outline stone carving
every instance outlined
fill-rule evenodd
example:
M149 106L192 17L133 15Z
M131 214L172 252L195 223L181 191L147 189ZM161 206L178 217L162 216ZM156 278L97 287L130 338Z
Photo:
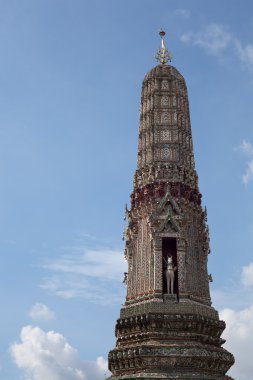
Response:
M169 113L167 112L163 112L161 115L161 122L164 123L168 123L169 121Z
M164 106L168 106L169 102L169 100L168 96L163 96L161 99L161 105Z
M167 373L176 371L174 377L179 371L188 371L200 374L199 379L211 379L207 377L203 373L212 371L212 379L230 379L223 374L227 371L233 358L227 351L219 346L225 341L220 338L225 326L224 322L211 319L206 317L202 317L195 314L181 315L175 313L170 315L159 314L150 313L122 319L119 319L116 326L117 344L117 350L113 350L109 354L110 369L117 375L125 375L133 373L133 379L137 369L145 372L149 371L152 373L161 373L161 370ZM147 339L152 333L153 341L152 345L137 346L142 341ZM180 341L174 341L174 336L181 336L184 335L185 346L181 345ZM154 344L155 341L159 342L162 338L166 342L166 346ZM195 345L186 344L194 339Z
M127 285L128 275L128 273L126 272L124 272L124 277L123 282L126 286Z
M173 260L171 256L169 256L167 260L165 273L167 288L167 293L170 294L174 294L174 286L175 276L175 272L177 269L177 267L173 265Z
M167 80L163 80L161 84L161 89L163 90L167 90L169 88L169 84Z

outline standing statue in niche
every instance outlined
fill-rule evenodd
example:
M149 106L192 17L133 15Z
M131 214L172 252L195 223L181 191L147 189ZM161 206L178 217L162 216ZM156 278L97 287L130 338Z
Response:
M167 266L165 272L166 281L167 285L167 293L170 294L174 294L174 286L175 276L175 272L177 269L177 267L173 265L173 263L172 256L169 256L167 262Z

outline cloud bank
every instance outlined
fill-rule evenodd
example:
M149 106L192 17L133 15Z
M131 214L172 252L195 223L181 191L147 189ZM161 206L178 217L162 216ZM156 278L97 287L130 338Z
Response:
M214 302L220 311L220 318L226 322L226 328L222 336L227 340L224 346L235 356L235 363L229 373L231 376L237 380L252 380L253 366L252 356L253 348L253 299L252 295L253 285L253 263L250 263L242 268L240 281L230 285L230 287L222 291L220 290L211 295Z
M47 379L60 380L102 380L106 374L108 377L107 363L102 357L98 357L95 362L89 361L84 361L80 359L77 350L70 345L64 336L53 331L46 332L38 327L34 327L29 325L22 328L20 336L20 342L11 344L10 352L17 367L24 371L25 380L43 380Z
M223 309L220 313L220 318L226 321L226 329L223 336L227 341L224 346L235 356L235 364L232 368L230 372L232 376L238 380L252 380L253 366L252 356L253 348L253 342L252 338L253 334L253 304L248 308L237 311L229 308Z
M125 290L122 284L123 274L126 270L126 263L124 260L122 252L115 250L87 250L79 248L70 254L61 256L55 260L47 260L41 265L48 272L48 276L44 280L41 287L51 294L64 298L72 298L81 297L95 303L106 304L117 302L118 303L122 302L123 295Z

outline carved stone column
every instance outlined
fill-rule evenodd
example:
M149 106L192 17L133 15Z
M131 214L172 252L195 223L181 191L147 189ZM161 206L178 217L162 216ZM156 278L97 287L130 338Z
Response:
M156 295L158 295L162 296L163 286L163 278L162 259L162 239L156 238L154 241L153 245L154 255L154 290Z
M187 291L186 286L186 243L184 239L178 237L177 242L177 253L178 273L178 285L180 298L183 295L185 295Z

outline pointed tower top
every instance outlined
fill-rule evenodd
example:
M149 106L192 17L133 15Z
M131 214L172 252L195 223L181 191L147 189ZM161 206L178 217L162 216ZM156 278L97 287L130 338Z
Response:
M165 48L164 43L164 37L166 33L161 28L161 30L159 33L159 34L161 38L161 49L159 49L155 57L157 61L158 61L162 64L165 64L172 59L172 54Z

